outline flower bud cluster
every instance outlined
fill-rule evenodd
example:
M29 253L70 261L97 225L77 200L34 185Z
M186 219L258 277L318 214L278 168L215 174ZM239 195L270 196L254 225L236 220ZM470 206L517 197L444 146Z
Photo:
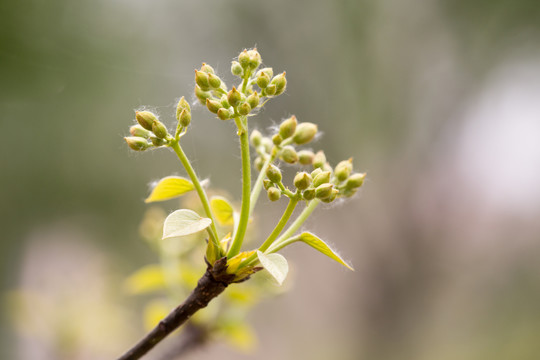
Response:
M136 119L138 124L130 127L130 136L124 138L129 147L133 150L138 151L144 151L151 147L156 147L168 144L171 139L171 137L165 125L158 119L156 115L149 111L136 111ZM187 117L186 113L184 113L184 117ZM189 120L191 116L189 112Z
M268 197L271 201L276 201L280 199L281 195L281 191L278 187L283 187L282 182L282 174L279 168L272 164L268 168L266 172L266 178L263 183L264 186L267 191Z

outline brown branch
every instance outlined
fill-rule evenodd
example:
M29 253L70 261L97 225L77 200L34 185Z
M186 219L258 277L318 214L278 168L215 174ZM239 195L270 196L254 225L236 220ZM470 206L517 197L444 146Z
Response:
M182 358L185 355L206 344L210 336L210 329L205 326L191 323L193 322L189 322L183 326L185 326L184 330L177 336L167 349L156 358L160 360L169 360Z
M225 257L215 262L213 267L209 267L199 281L196 287L186 300L174 310L165 318L151 331L133 347L117 360L135 360L140 358L172 332L187 321L195 312L207 306L209 302L223 292L228 285L232 283L234 276L226 273L226 266L227 258Z

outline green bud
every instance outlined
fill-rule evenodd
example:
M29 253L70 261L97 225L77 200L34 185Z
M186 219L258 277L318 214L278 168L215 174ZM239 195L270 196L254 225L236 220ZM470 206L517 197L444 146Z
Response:
M257 171L261 171L264 165L264 160L260 157L256 157L254 161L254 165L257 170Z
M229 101L230 105L234 107L238 105L242 99L242 94L234 87L229 91L227 95L228 103Z
M206 106L210 112L217 114L218 111L221 107L221 103L215 100L212 100L208 98L207 100L206 98Z
M264 186L265 190L267 190L272 186L272 182L268 179L264 179L263 182L263 188Z
M165 145L167 142L166 140L159 138L155 136L151 136L150 140L151 140L153 145L157 147Z
M206 73L209 74L215 74L213 67L205 63L202 63L201 70L201 71Z
M246 102L250 105L251 109L257 108L256 107L259 105L260 99L259 95L256 90L252 94L247 97Z
M322 169L324 171L328 171L332 173L333 171L333 169L327 161L323 166Z
M313 161L314 155L315 154L311 151L307 150L300 150L302 151L298 152L299 160L300 164L305 165L311 165Z
M276 85L272 84L271 84L267 86L265 90L267 95L272 96L276 94Z
M208 78L209 86L214 89L218 89L221 85L221 80L217 75L213 74L208 74Z
M278 134L274 134L276 135L273 135L272 140L273 144L275 145L279 145L283 141L282 137Z
M316 175L313 179L313 186L316 187L329 182L330 181L331 173L328 171L323 171Z
M238 57L238 61L242 67L243 69L247 69L249 67L250 63L250 57L247 50L245 48L244 51L241 52Z
M142 126L138 124L130 127L130 134L135 137L141 137L146 139L149 138L150 134L150 132L142 127Z
M276 183L280 183L282 178L282 175L280 170L275 165L271 164L268 168L266 172L266 175L271 182Z
M143 151L147 149L150 145L145 138L134 136L132 137L124 137L124 139L128 145L132 150L139 151Z
M249 65L252 70L254 70L258 68L261 63L262 60L260 55L257 49L252 49L247 52L249 57Z
M190 113L188 109L183 109L179 117L179 122L181 125L181 126L185 127L189 126L189 125L191 121L191 111Z
M285 77L286 73L287 72L283 72L283 73L278 75L272 79L271 84L273 84L276 86L276 90L275 94L276 96L281 94L285 91L287 82Z
M324 199L330 197L332 194L333 186L334 185L330 183L326 183L316 187L315 192L315 197L319 199Z
M267 68L260 69L256 74L257 77L261 75L263 73L269 77L267 78L271 79L273 76L273 69L269 67L265 67Z
M298 156L295 150L292 146L288 145L284 147L283 148L281 152L281 158L286 162L292 164L296 163L298 160Z
M316 124L306 122L297 125L295 133L293 137L293 141L297 144L300 145L308 143L314 138L316 134L318 129Z
M291 137L295 132L297 125L297 120L295 116L294 115L287 119L281 123L279 129L279 133L283 139L285 139Z
M180 115L184 109L187 110L188 113L191 113L190 105L189 104L185 99L183 96L179 101L177 105L176 116L177 120L181 121L180 120Z
M326 157L323 151L321 150L315 154L315 155L312 163L314 168L321 168L325 165L326 161Z
M313 178L314 178L319 174L323 172L321 168L317 168L311 172L312 179Z
M217 114L218 118L222 120L226 120L230 119L232 115L230 111L228 109L224 108L220 108L219 110L218 108Z
M352 170L352 157L351 159L342 161L336 165L335 170L334 170L336 178L341 182L341 181L345 181L349 176Z
M352 189L344 188L346 189L342 189L341 194L345 197L352 197L357 191L357 189Z
M146 111L137 111L136 114L136 119L139 124L145 129L151 131L154 120L157 120L157 118L152 112Z
M294 179L294 184L297 189L301 191L307 189L310 185L312 181L311 177L308 173L304 172L301 172L297 173Z
M243 102L238 108L238 112L240 115L244 115L244 116L249 114L251 110L251 109L250 105L246 102Z
M224 96L223 94L220 100L222 107L227 108L227 110L230 106L231 107L228 101L227 97L228 96L224 94Z
M270 153L272 151L273 143L271 139L267 137L263 137L262 140L262 145L264 146L265 150L266 153Z
M195 81L196 83L201 89L206 91L210 89L209 79L208 74L202 71L195 70Z
M362 186L366 176L366 173L355 173L351 175L350 175L346 182L345 187L347 189L354 189L358 188Z
M313 200L315 197L315 190L314 188L310 188L305 190L304 191L302 194L304 199L310 201L308 200Z
M265 89L269 84L271 80L269 76L265 73L264 72L260 72L256 80L257 85L262 89Z
M203 105L206 104L206 99L210 98L211 96L212 95L208 92L204 91L197 85L195 87L195 94L198 99Z
M261 145L262 138L262 134L257 130L253 130L250 137L250 141L253 147L257 148L258 147Z
M231 69L231 73L235 76L241 76L243 75L243 71L242 67L238 61L232 61Z
M278 189L274 187L272 187L267 190L268 197L270 201L276 201L280 199L281 195L281 191Z
M335 200L336 199L338 194L339 194L339 190L338 190L334 188L333 187L332 191L329 196L325 198L321 198L322 201L326 203L329 203Z
M156 136L157 137L161 139L165 139L167 137L168 133L167 129L163 123L156 119L153 123L152 127L152 131Z

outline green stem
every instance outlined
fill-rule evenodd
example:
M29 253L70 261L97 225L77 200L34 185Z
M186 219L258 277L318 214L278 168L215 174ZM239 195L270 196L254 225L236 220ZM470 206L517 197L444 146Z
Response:
M300 236L294 236L294 237L287 239L279 243L274 243L274 246L272 246L268 249L267 253L274 253L291 244L299 240L300 238Z
M170 147L174 150L185 169L189 176L198 194L206 214L212 221L211 226L207 228L209 235L217 250L221 249L217 236L217 230L216 230L214 217L209 204L208 198L196 174L187 157L180 146L178 140L174 140L170 142Z
M280 246L280 243L285 241L291 237L303 224L312 213L315 209L320 203L320 200L316 199L310 201L308 205L302 212L298 217L289 227L274 243L274 247Z
M263 186L263 181L266 176L266 172L270 164L275 160L276 154L273 154L268 157L263 166L258 176L251 193L250 204L250 216L252 214Z
M263 252L267 250L277 238L289 220L292 215L295 208L298 202L298 198L294 197L289 200L288 205L284 213L276 226L272 232L262 245L259 247L259 251Z
M247 227L250 214L251 173L250 155L248 133L247 117L234 118L239 131L240 140L242 167L242 200L240 217L238 227L236 232L228 254L228 259L238 254L240 251Z

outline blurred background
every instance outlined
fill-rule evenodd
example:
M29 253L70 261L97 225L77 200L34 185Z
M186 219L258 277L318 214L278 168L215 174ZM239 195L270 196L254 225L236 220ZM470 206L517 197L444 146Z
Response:
M324 148L331 164L352 156L356 170L369 173L360 195L340 205L317 211L308 228L333 244L357 269L352 273L301 244L284 251L292 267L285 294L260 304L249 316L260 342L251 353L240 353L216 341L186 358L259 359L539 359L540 342L540 3L532 0L405 0L265 1L22 0L0 2L0 104L3 135L0 144L0 238L2 310L0 322L0 359L113 359L143 334L140 302L122 292L123 280L137 268L156 261L138 234L150 182L167 175L184 173L172 153L161 151L133 154L122 141L134 119L134 109L150 106L172 126L176 101L182 94L193 100L193 71L204 60L231 84L230 62L242 49L257 46L265 65L288 74L287 94L269 102L251 126L262 131L294 113L300 121L316 122L324 134L312 148ZM183 143L199 174L239 199L240 162L234 125L214 119L202 106L195 106L191 130ZM258 207L259 215L274 219L282 206L262 200ZM259 221L259 234L267 234L274 224Z

